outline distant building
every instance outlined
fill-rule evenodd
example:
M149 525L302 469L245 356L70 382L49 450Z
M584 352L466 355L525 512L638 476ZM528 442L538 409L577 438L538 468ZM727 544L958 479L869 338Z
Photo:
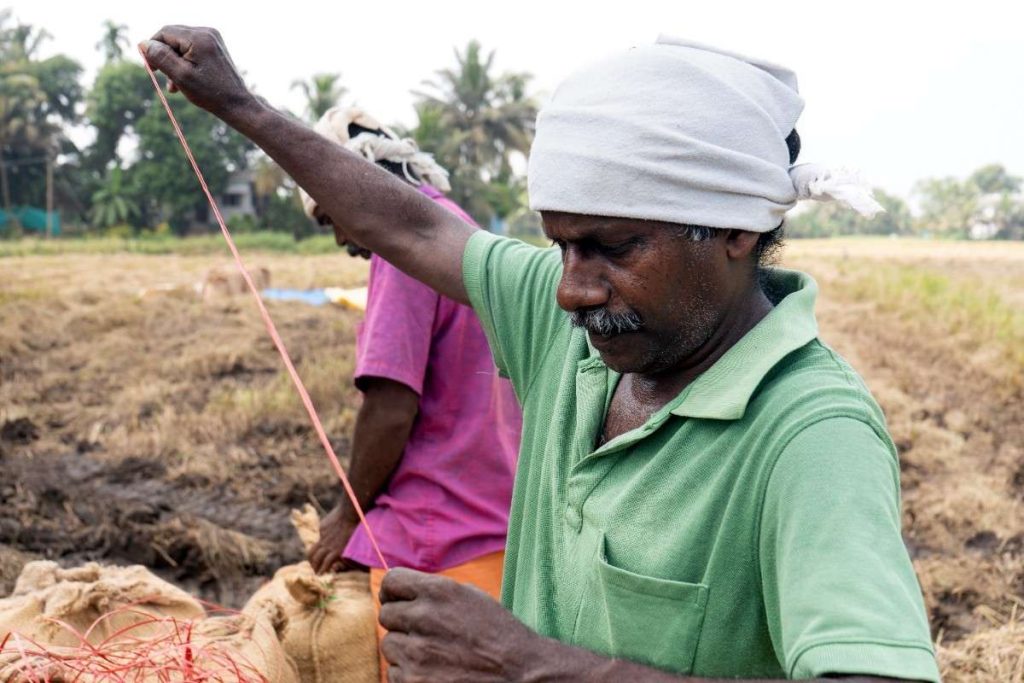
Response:
M234 217L247 216L255 219L257 215L254 179L254 173L247 169L242 171L237 171L231 174L224 190L215 197L222 215L226 222ZM219 227L212 211L205 204L196 211L196 222L202 227L215 229Z
M1006 219L1008 207L1024 205L1024 194L987 193L979 197L977 207L968 230L968 234L971 239L985 240L994 238L1003 228L1003 223Z

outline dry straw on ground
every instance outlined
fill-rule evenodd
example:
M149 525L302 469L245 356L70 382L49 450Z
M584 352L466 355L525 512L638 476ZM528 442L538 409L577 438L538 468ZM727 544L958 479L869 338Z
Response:
M185 290L219 261L209 257L67 255L0 259L0 466L5 474L0 484L0 589L28 558L47 557L71 564L94 558L146 565L197 594L237 608L278 567L301 560L302 552L288 521L289 509L311 502L325 509L340 495L250 301L239 297L205 305ZM1019 602L1024 599L1024 336L1024 245L869 240L790 243L785 263L812 272L822 288L818 307L822 336L862 373L884 408L901 456L905 537L920 578L947 681L1020 680L1021 626ZM357 315L336 309L277 303L270 306L340 454L344 454L359 398L350 382ZM339 256L260 256L276 287L355 286L365 281L366 263ZM139 290L170 284L168 291L140 299Z

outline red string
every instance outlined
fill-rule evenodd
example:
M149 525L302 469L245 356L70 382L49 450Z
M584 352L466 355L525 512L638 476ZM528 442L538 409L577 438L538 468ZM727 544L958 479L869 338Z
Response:
M181 129L152 69L148 63L144 49L140 46L139 50L143 58L143 63L150 77L158 95L214 213L237 266L255 299L268 332L284 363L306 410L322 445L347 495L355 509L376 554L385 570L389 568L348 479L331 445L309 395L291 360L287 350L239 253L214 198L211 193Z

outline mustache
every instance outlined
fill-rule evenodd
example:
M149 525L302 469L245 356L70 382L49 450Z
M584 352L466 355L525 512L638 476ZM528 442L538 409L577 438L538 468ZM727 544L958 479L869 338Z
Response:
M637 312L630 310L620 313L611 312L605 307L580 310L575 310L570 313L570 321L573 326L586 329L589 333L603 336L640 331L643 327L643 320Z

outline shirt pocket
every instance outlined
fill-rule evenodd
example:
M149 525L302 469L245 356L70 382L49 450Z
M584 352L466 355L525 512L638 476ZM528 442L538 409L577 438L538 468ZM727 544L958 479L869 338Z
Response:
M574 629L573 643L611 657L625 659L686 675L691 672L706 610L709 590L708 586L640 575L611 565L601 552L597 557L589 577Z

